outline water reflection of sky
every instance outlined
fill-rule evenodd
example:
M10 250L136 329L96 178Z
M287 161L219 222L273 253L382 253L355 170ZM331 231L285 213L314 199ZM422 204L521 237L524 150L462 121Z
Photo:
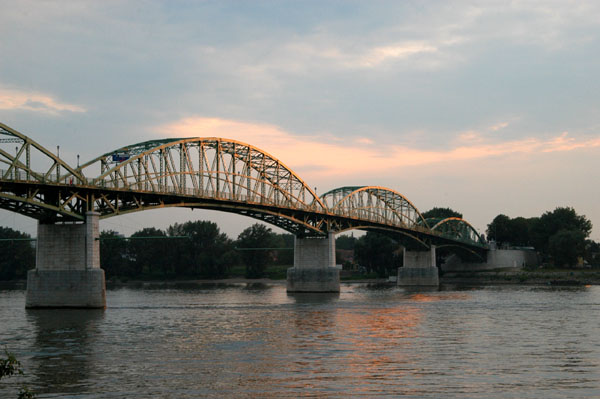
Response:
M600 287L555 290L547 287L511 287L442 291L413 291L396 288L343 284L341 294L286 294L284 285L252 285L238 284L167 289L121 289L108 291L108 309L103 312L71 311L25 311L21 291L0 291L0 341L20 354L31 377L27 380L39 393L78 398L107 397L320 397L377 396L517 398L598 396L600 341L597 333L600 308Z

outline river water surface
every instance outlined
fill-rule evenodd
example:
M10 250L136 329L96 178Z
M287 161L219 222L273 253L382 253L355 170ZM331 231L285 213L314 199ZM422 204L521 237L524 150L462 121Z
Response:
M17 386L27 385L42 398L243 398L318 397L331 398L364 397L454 398L600 398L600 286L556 289L549 287L491 287L472 289L449 289L419 292L395 288L343 284L340 295L287 294L284 285L252 285L240 284L173 289L127 288L107 290L107 310L24 310L24 291L0 289L0 345L16 355L25 367L26 376L0 380L0 398L16 398Z

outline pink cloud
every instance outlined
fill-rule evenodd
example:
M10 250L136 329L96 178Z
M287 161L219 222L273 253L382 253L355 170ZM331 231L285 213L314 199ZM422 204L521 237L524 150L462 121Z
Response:
M57 114L64 111L73 112L86 112L85 108L77 105L60 102L53 97L47 94L6 89L0 88L0 109L9 110L24 110L36 112L41 112L51 114Z
M409 166L417 166L474 160L518 154L527 154L577 150L583 148L600 147L600 137L581 139L570 137L565 133L547 140L532 138L502 142L493 142L474 132L469 132L460 136L455 146L446 149L426 150L401 146L379 146L369 139L341 140L327 135L299 136L272 125L212 118L195 117L181 120L158 129L161 135L167 134L173 137L220 137L234 139L251 144L271 154L307 179L315 173L321 176L343 176L370 173L381 173Z
M490 127L490 130L495 131L497 131L503 129L509 125L509 123L507 122L500 122Z
M358 65L365 67L374 67L388 60L404 58L423 53L434 53L438 51L437 47L424 43L414 42L412 43L403 43L394 45L377 47L372 49L366 54L358 59Z

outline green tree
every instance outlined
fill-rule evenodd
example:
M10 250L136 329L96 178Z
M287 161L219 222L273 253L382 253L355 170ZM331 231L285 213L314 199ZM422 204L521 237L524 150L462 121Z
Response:
M533 243L532 235L532 231L539 218L531 218L517 217L510 220L509 224L509 228L511 237L510 241L512 245L519 246L531 246Z
M580 230L561 230L550 237L548 243L548 253L556 266L561 267L571 267L577 265L578 261L578 257L583 256L585 249L585 233Z
M585 253L584 258L588 263L590 265L594 267L600 267L600 243L596 242L592 240L586 240Z
M489 224L488 224L486 233L489 240L493 240L501 244L507 244L515 246L529 246L533 244L532 231L538 220L538 218L529 218L519 217L512 219L506 215L500 214Z
M127 242L122 235L112 230L100 232L100 252L101 266L104 270L107 278L128 274L130 266L128 255L128 246Z
M20 362L16 358L14 355L5 350L6 358L0 358L0 380L4 377L9 377L15 375L22 375L23 373L22 367Z
M0 239L4 239L0 243L0 280L9 280L26 278L27 271L35 267L35 250L31 242L28 234L17 231L7 227L0 227Z
M551 212L545 212L534 226L533 231L534 246L543 253L548 254L549 239L561 230L574 231L580 231L586 239L592 231L592 223L584 216L578 215L572 207L559 207Z
M462 213L455 211L450 208L435 207L423 213L422 214L425 219L435 218L438 219L444 219L452 217L462 218L463 217Z
M347 235L343 234L336 237L336 264L342 264L344 269L349 269L353 267L354 260L355 246L358 239L352 235Z
M354 250L357 239L352 235L350 237L349 235L342 234L336 237L336 249L349 250Z
M271 248L275 246L275 236L271 229L262 224L256 223L242 231L238 237L236 244L240 249L242 259L246 267L246 278L259 278L263 276L266 268L272 261L272 251L259 248Z
M511 220L508 216L501 214L496 216L490 224L488 224L486 232L488 240L493 240L499 243L507 243L511 242Z
M216 223L208 221L192 221L182 224L171 225L167 230L169 236L188 236L190 239L173 239L169 244L172 261L171 264L175 264L175 274L180 275L208 278L221 278L226 276L232 264L236 259L232 240L228 238L226 234L222 233Z
M585 240L590 234L592 227L591 223L584 215L578 215L572 207L559 207L552 211L546 212L540 217L527 218L519 217L512 219L505 215L499 215L487 226L487 234L489 239L502 243L520 246L533 246L541 255L543 260L553 262L558 266L575 265L578 257L585 258L590 251L590 246Z
M169 245L166 241L166 233L159 229L153 227L149 228L145 228L132 234L128 247L132 266L129 270L129 276L139 278L144 276L165 274L164 270L168 268L171 263Z
M284 248L286 249L274 250L274 260L275 264L280 265L293 265L294 259L294 235L287 233L283 233L281 234L274 234L273 247L276 248Z
M355 259L359 265L366 267L368 271L374 271L381 277L385 277L391 274L395 274L396 270L400 265L400 256L397 252L398 247L398 243L386 236L382 234L374 232L368 232L356 241L355 248Z
M6 358L0 358L0 380L5 377L9 377L15 375L23 375L24 373L21 363L18 361L14 355L5 350ZM36 397L27 387L23 387L19 389L18 399L32 399Z

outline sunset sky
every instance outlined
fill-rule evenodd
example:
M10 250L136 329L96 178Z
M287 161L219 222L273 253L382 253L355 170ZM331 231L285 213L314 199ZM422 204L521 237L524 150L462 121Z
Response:
M345 185L382 185L402 193L423 212L437 205L460 211L481 233L496 215L532 217L560 206L571 206L594 223L592 238L600 241L600 2L594 1L267 1L0 1L0 120L52 150L59 144L62 159L74 165L78 153L83 161L128 144L165 137L220 136L253 144L283 161L320 193ZM113 229L128 234L147 226L165 227L174 222L203 219L216 221L233 238L255 220L214 212L167 209L102 220L101 229ZM35 233L35 221L0 210L0 225Z

